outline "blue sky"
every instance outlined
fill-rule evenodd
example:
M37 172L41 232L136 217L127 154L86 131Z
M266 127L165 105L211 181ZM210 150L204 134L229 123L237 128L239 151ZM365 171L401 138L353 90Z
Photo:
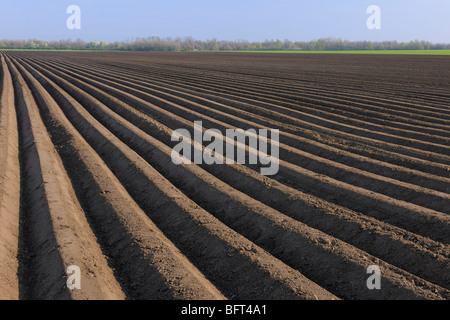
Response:
M267 39L287 39L301 41L330 37L352 40L366 40L377 41L388 40L409 41L414 39L450 43L450 0L300 0L294 1L280 0L155 0L3 0L0 7L0 39L26 39L35 38L45 40L73 39L115 41L155 35L162 37L190 36L202 40L214 38L222 40L238 40L261 41ZM382 30L369 30L366 26L366 21L369 16L366 12L368 5L379 5L382 11ZM81 30L68 30L66 26L67 15L66 10L71 3L81 7Z

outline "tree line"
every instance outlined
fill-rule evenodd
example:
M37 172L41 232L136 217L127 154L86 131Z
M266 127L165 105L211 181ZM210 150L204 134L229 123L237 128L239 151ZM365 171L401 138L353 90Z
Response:
M408 42L386 41L381 42L363 41L349 41L340 39L330 38L314 40L306 42L274 39L257 42L251 42L244 40L230 41L213 39L207 40L197 40L191 37L175 38L148 37L146 38L137 38L125 41L108 42L104 41L84 41L80 39L74 40L45 41L36 39L24 40L0 40L0 49L69 50L102 50L125 51L235 51L242 51L246 50L251 51L294 50L315 51L388 50L431 50L450 49L450 44L438 43L417 40Z

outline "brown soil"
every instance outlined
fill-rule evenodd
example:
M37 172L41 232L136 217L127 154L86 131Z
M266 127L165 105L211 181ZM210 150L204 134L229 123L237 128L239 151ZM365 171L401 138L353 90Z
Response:
M70 53L9 52L0 54L0 299L365 299L450 299L450 57L402 56L206 53ZM257 165L174 165L171 160L173 130L184 128L192 132L193 121L202 120L204 128L280 129L280 172L272 177L261 176ZM368 266L379 265L382 272L382 290L369 290L366 285ZM81 267L82 290L68 290L66 268L73 265Z

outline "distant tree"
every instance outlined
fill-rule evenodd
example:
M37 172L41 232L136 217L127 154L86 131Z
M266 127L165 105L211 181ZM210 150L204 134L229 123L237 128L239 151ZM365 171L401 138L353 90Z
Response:
M281 50L282 48L282 44L281 40L277 39L276 44L276 48L277 50Z
M355 41L351 42L346 40L329 38L314 40L307 42L293 42L289 40L266 40L262 42L249 42L245 40L226 41L214 39L203 41L196 40L191 37L179 38L170 38L149 37L145 38L139 38L129 39L125 41L111 43L104 41L102 42L97 40L88 42L78 39L74 41L68 39L56 41L43 41L38 39L20 40L0 40L0 49L31 49L35 50L44 49L55 49L60 50L69 49L82 50L86 49L105 50L155 51L182 51L205 50L295 50L299 49L312 51L337 50L431 50L450 49L450 44L440 43L434 44L429 42L416 40L408 42L386 41L382 42L360 41Z

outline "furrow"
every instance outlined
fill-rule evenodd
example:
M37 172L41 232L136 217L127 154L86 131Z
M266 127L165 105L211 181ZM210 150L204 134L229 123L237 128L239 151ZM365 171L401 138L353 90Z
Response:
M20 187L20 174L17 118L15 109L14 90L11 77L3 55L0 55L1 62L0 71L0 162L0 264L0 300L10 300L19 298L19 280L17 275L19 264L17 259L19 244L19 233Z
M280 160L281 169L279 175L283 177L283 181L287 181L297 188L304 188L306 183L308 188L312 188L323 196L324 191L328 193L330 198L334 198L337 192L343 196L340 200L344 205L361 212L368 214L377 218L387 219L388 222L411 231L416 232L421 229L420 234L439 241L448 241L446 236L449 217L442 213L399 200L333 179L302 168L286 162ZM163 110L140 99L128 93L120 93L121 99L125 97L131 100L133 104L140 103L153 110L159 109L159 113L162 113L167 119L176 119L181 117L174 114L167 114L167 111ZM101 84L96 85L114 94L114 91L121 91ZM184 123L183 127L186 126L186 121L182 118L179 122ZM373 208L373 201L376 201L377 207ZM423 223L427 228L420 228ZM203 118L203 115L198 114L198 116ZM213 118L212 121L218 123ZM322 186L318 189L318 185Z
M71 178L77 194L83 199L82 204L96 233L101 241L102 248L108 255L110 263L117 269L128 298L139 299L224 299L223 295L194 267L148 218L139 206L132 199L117 179L98 156L70 123L56 103L37 81L33 79L30 84L36 96L39 96L40 111ZM29 75L20 65L22 72Z
M265 106L262 102L267 102L271 104L277 104L284 107L285 112L294 111L289 109L299 109L299 105L292 104L293 100L298 100L297 96L290 99L281 97L265 98L268 95L263 95L254 91L246 91L242 89L242 84L238 87L234 87L227 90L225 83L212 80L204 82L204 78L184 78L185 82L180 82L180 77L165 73L151 73L147 72L138 78L135 73L113 70L109 68L90 65L84 65L91 71L97 70L108 73L138 84L157 85L163 84L167 87L175 88L179 90L183 89L188 92L202 93L210 99L214 99L218 101L227 101L227 103L233 103L233 101L248 102ZM317 101L309 101L315 103L307 108L303 100L300 110L304 110L328 112L330 108L333 113L332 116L338 113L349 118L355 117L361 120L370 120L370 122L363 122L367 125L372 124L382 125L386 129L392 129L393 126L404 130L413 134L418 134L426 139L432 139L431 134L443 137L449 137L448 125L432 124L412 118L395 117L392 113L384 113L370 112L371 108L366 104L351 104L352 99L347 97L345 100L339 99L333 99L332 105L325 99L322 104ZM314 91L309 96L317 99L317 97L332 97L329 92ZM306 93L297 89L296 94L304 97ZM195 86L189 85L195 79ZM75 66L72 62L65 65ZM263 92L267 94L270 87ZM424 133L420 133L423 129ZM437 127L430 127L432 125Z
M164 78L186 79L191 84L193 80L198 84L204 83L212 86L221 91L229 87L234 92L237 90L242 93L246 92L244 88L250 88L254 90L250 92L252 96L258 95L259 98L263 98L265 94L271 93L278 97L285 97L288 99L294 97L298 99L306 95L314 98L323 97L332 98L333 101L347 103L351 102L360 103L365 109L369 108L375 110L387 110L389 116L398 113L407 116L416 121L418 120L411 117L411 110L415 115L420 114L426 116L433 114L437 115L432 120L442 119L442 116L450 116L450 110L446 109L420 105L398 100L386 99L379 98L375 95L367 96L353 92L349 93L342 91L333 90L332 95L327 88L308 85L302 83L302 85L289 85L284 81L280 81L269 84L259 81L255 78L251 81L238 78L234 74L229 77L224 77L225 72L222 72L220 77L217 73L211 76L206 76L204 72L197 76L192 75L192 68L189 69L189 73L181 74L179 70L172 72L166 67L156 66L153 65L149 68L136 67L132 65L127 65L127 70L133 70L137 73L142 74L144 77L152 72L156 72ZM94 65L82 63L90 68L99 68L99 63ZM111 65L118 67L123 66L123 62L117 66L108 62L107 69L111 69ZM242 73L243 76L249 77L248 74ZM214 85L221 83L218 87ZM273 88L276 84L276 90Z
M288 117L291 121L295 121L297 125L301 124L307 127L313 125L353 135L357 135L359 138L364 137L372 140L383 141L410 149L418 149L418 152L423 154L426 150L428 157L433 154L437 157L445 159L446 163L450 163L450 147L446 144L441 144L433 142L420 140L409 137L404 137L393 134L366 129L367 125L359 127L352 124L348 124L342 123L298 110L291 110L295 112L297 117ZM175 96L154 90L150 90L152 94L174 101ZM129 85L130 81L124 81L104 75L103 78L111 80L115 83L119 83L123 85ZM220 105L210 100L202 103L202 107L206 109L208 105ZM84 73L89 74L90 78L95 79L99 77L92 72L84 69ZM192 95L184 94L190 97L191 100L186 100L192 103ZM275 104L274 108L280 109L281 107ZM200 100L206 101L205 99L194 97ZM225 105L225 108L232 109L231 107ZM271 110L272 116L275 112ZM281 113L276 113L278 117ZM180 96L179 91L177 97Z
M210 280L219 289L229 298L248 299L332 299L336 297L304 277L301 273L289 267L237 233L227 227L196 204L177 189L146 162L99 123L72 97L48 79L35 73L34 75L59 104L68 118L86 140L102 157L130 194L159 227L177 246Z
M357 143L362 138L355 135L353 140L344 140L340 139L341 133L337 130L332 131L333 136L322 136L322 131L319 135L318 131L301 129L301 132L298 127L293 131L297 135L301 133L304 137L302 141L317 140L322 141L326 144L334 145L341 149L350 149L353 153L367 154L382 161L390 161L413 169L417 168L421 171L426 171L429 173L435 173L444 176L448 176L449 166L435 162L432 162L424 159L429 159L431 154L428 152L422 152L416 153L417 150L408 149L400 148L403 152L409 153L417 157L418 156L423 158L423 159L415 158L402 154L398 154L399 146L391 144L392 148L395 152L388 152L366 145L362 147L353 144ZM293 127L282 125L283 130L288 131L293 129ZM369 139L366 143L371 143L377 145L374 140ZM253 121L260 121L256 118L252 118ZM384 143L384 148L389 144ZM298 135L295 139L301 139Z
M132 125L111 112L107 107L88 95L82 98L83 92L70 87L67 82L63 85L64 81L60 79L59 84L78 99L91 112L127 143L140 151L143 157L148 161L157 165L167 176L171 175L173 180L182 180L177 183L184 186L184 191L191 190L190 196L206 206L222 219L258 244L263 245L270 252L276 252L278 256L314 279L330 288L345 288L344 291L357 290L348 286L350 278L359 276L356 270L360 270L362 280L367 263L372 263L376 261L384 267L386 281L393 284L387 284L389 293L384 294L393 294L400 283L414 277L392 266L377 260L363 252L357 253L357 249L310 228L238 192L195 166L179 167L170 164L170 149L157 140L151 138ZM431 294L427 290L434 290L432 285L415 278L414 283L422 282L425 291L421 292L418 285L414 291L409 293L405 283L397 294L419 298ZM341 266L338 270L347 269L348 273L339 276L344 279L337 283L330 283L325 274L325 269L328 276L332 270L332 266ZM312 253L308 260L313 265L309 267L305 266L305 261L299 257L299 252L308 252ZM213 198L215 204L224 209L227 202L229 209L215 210L208 202L207 198ZM364 289L353 294L363 297L373 297L370 291ZM323 248L322 243L332 244L333 250ZM328 268L324 266L325 261L329 261ZM323 271L317 271L320 264ZM434 289L440 290L438 286Z
M25 234L24 245L18 256L26 266L19 275L21 289L26 288L20 294L23 299L113 299L122 298L122 292L113 275L90 229L63 167L39 115L36 103L25 81L14 65L8 62L9 68L12 74L15 91L16 105L19 121L19 134L22 163L22 180L23 194L21 207L22 223L21 231ZM83 291L69 291L66 285L66 271L72 265L80 268L80 274L83 279Z

